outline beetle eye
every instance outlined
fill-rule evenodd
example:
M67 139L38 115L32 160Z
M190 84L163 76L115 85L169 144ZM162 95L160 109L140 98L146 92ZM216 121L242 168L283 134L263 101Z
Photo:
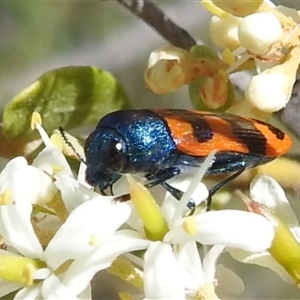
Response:
M111 141L111 142L108 146L107 153L107 157L105 158L107 169L108 169L113 172L115 172L122 171L127 161L127 158L125 154L125 144L119 141Z

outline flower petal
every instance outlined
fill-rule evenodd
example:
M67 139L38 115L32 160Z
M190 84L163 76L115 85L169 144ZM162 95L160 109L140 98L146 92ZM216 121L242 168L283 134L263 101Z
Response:
M34 203L45 203L53 199L56 189L49 175L48 175L41 170L35 167L28 165L26 160L22 157L17 157L9 162L4 169L0 176L0 192L1 194L7 190L10 190L12 194L12 200L16 203L21 204L25 202Z
M213 163L216 151L214 149L205 159L201 165L196 172L189 185L186 192L184 193L179 202L177 206L177 208L170 222L170 226L178 220L183 215L188 203L192 197L195 197L195 204L199 203L204 200L203 195L204 197L208 195L208 191L205 185L201 183L202 184L198 184L200 183L203 177L212 164ZM199 194L196 193L199 192Z
M114 260L121 254L130 252L132 251L145 249L150 243L148 240L142 239L135 232L129 231L124 231L123 234L120 233L110 238L94 252L87 255L74 261L64 275L62 282L66 286L74 291L78 294L82 292L86 287L97 271L105 269L109 267Z
M44 299L51 300L51 299L56 300L67 300L65 299L72 300L79 300L73 290L71 290L65 287L58 278L57 276L53 275L52 275L43 282L42 290L41 291Z
M43 250L35 233L31 224L30 215L24 213L20 208L15 205L9 204L11 205L4 205L0 206L0 232L3 237L6 244L13 247L22 254L27 257L32 258L43 258Z
M144 287L145 295L147 299L185 299L185 295L182 274L180 268L172 250L171 245L166 244L159 242L152 242L145 254L144 277Z
M181 272L184 279L184 285L187 290L194 291L198 290L204 282L204 273L197 246L195 241L188 241L180 250L178 254L176 255L179 266L182 269Z
M33 162L32 165L40 168L52 175L53 175L54 171L55 168L57 172L57 173L66 175L73 176L71 169L65 157L60 150L59 150L53 146L48 146L40 152ZM59 170L57 170L58 168L59 166Z
M294 283L294 279L290 276L283 266L278 263L270 254L269 252L264 251L260 253L251 253L239 249L227 248L226 251L228 251L232 257L238 261L243 263L254 264L261 266L266 267L272 270L276 273L285 281L289 283Z
M256 54L265 54L270 48L272 44L279 40L282 33L282 28L279 20L273 13L269 12L262 12L260 13L254 13L247 16L242 19L239 25L238 32L238 36L241 46L252 52Z
M252 199L263 204L269 208L278 218L288 226L295 236L300 243L300 229L299 224L297 218L290 205L288 200L285 195L284 191L276 181L272 178L268 176L264 175L259 175L254 178L251 183L250 188L250 195Z
M31 287L21 289L16 295L15 294L14 300L33 300L37 299L37 300L41 299L41 296L40 289L42 285L42 282Z
M81 204L93 198L97 197L101 198L102 197L98 194L89 189L85 186L80 184L76 179L67 175L61 175L56 177L55 186L60 190L62 197L64 203L68 211L71 212L72 211ZM101 199L98 200L101 201Z
M48 265L55 269L68 259L75 259L92 251L107 238L111 236L127 219L130 213L130 208L127 203L117 203L112 201L111 197L101 197L85 202L72 211L67 220L60 228L48 245L45 251L45 255Z
M0 295L1 299L3 299L2 297L14 291L18 290L23 287L22 286L21 284L13 282L9 282L6 280L4 280L0 279Z
M241 18L229 14L221 18L216 16L212 16L209 26L209 34L212 41L215 45L223 49L228 48L231 50L237 49L240 45L238 37L238 26L241 20Z
M266 250L270 247L274 237L274 229L272 223L268 221L265 217L253 213L235 210L224 210L222 211L210 211L197 215L182 219L167 233L164 239L165 242L180 243L192 239L197 241L205 245L221 245L239 248L254 252Z
M266 250L270 247L274 237L274 229L272 223L267 220L266 218L254 213L234 210L225 210L221 211L214 211L208 212L195 216L198 226L198 231L196 235L196 240L203 244L212 245L222 245L229 246L255 252Z
M216 267L217 260L221 254L225 247L226 246L214 245L206 254L203 260L203 266L205 277L205 283L213 283L215 279Z

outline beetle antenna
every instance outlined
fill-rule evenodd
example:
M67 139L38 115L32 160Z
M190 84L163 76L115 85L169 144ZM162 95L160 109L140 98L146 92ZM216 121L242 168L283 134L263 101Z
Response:
M79 153L71 142L66 135L66 131L62 128L64 127L59 126L59 128L58 129L61 136L66 145L73 151L76 156L82 163L86 164L86 162L83 158Z

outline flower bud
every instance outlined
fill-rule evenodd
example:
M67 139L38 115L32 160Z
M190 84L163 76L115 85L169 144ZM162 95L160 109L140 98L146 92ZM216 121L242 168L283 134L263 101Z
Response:
M223 49L228 48L231 50L238 48L240 44L238 37L238 28L241 19L237 17L230 15L226 15L225 17L221 18L214 16L211 19L209 27L209 34L212 41L215 45Z
M253 105L260 110L268 112L274 112L279 110L285 106L289 99L292 92L288 90L289 80L288 76L283 72L274 73L270 72L264 72L253 77L250 83L245 92L245 96L248 101Z
M162 94L172 92L178 89L184 84L188 84L198 78L203 77L210 76L216 73L220 69L225 69L229 66L223 62L214 58L206 57L199 58L185 50L170 46L161 48L153 52L150 56L147 69L144 78L147 87L157 94Z
M264 13L256 13L248 16L242 19L238 28L238 36L241 46L254 53L255 54L262 54L266 53L274 42L278 41L282 33L282 28L280 22L272 13L266 12Z

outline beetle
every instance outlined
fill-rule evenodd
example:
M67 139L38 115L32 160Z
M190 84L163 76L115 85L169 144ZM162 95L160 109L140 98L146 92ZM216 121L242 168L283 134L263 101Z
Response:
M211 194L215 193L221 187L247 169L266 163L287 152L291 145L291 138L279 129L267 123L258 120L225 113L216 113L178 109L134 109L116 111L102 117L94 131L90 134L85 143L84 149L86 157L86 180L90 185L99 187L101 192L110 187L124 174L128 173L144 175L148 180L147 188L161 184L177 198L181 197L182 193L165 182L180 173L189 172L193 169L199 167L203 161L212 151L216 150L214 161L208 170L206 174L221 174L234 172L234 174L211 190Z

